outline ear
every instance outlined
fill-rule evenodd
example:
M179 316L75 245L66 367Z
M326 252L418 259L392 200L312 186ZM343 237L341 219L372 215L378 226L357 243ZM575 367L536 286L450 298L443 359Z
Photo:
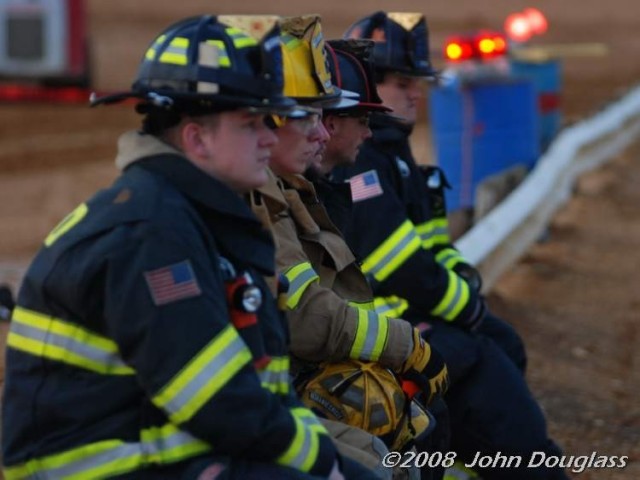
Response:
M331 136L335 134L339 127L338 117L334 115L328 115L324 117L323 118L323 123L326 129Z
M181 131L181 142L185 153L190 157L201 158L207 155L207 151L203 140L202 131L202 126L194 122L187 122L183 127Z

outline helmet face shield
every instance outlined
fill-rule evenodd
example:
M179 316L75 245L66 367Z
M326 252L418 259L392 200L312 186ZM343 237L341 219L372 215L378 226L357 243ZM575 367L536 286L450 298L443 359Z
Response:
M296 104L282 95L283 81L278 22L278 16L201 16L187 19L172 25L157 37L148 48L139 67L137 77L128 96L136 97L160 107L172 108L183 113L206 113L244 108L259 112L283 112ZM170 99L161 104L157 103L157 98ZM105 103L108 99L98 99L95 103Z

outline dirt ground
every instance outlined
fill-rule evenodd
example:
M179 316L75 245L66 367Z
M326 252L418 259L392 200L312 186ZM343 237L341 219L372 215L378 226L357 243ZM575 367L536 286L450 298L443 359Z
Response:
M489 299L492 309L513 323L524 336L530 355L529 379L549 418L550 430L569 455L629 455L629 466L623 470L590 470L575 477L585 479L640 479L640 337L638 285L640 231L639 146L633 147L602 169L582 177L574 199L557 215L544 242L538 244L499 282ZM392 1L346 2L335 0L319 2L273 0L267 5L256 0L242 2L190 0L160 6L153 0L88 1L95 88L102 90L127 89L142 52L158 31L182 16L214 10L218 12L299 14L314 11L323 16L327 38L338 36L351 21L376 9L425 11L429 19L435 64L443 66L437 53L446 35L479 27L499 28L508 13L533 5L547 13L551 31L536 43L604 42L611 54L596 58L567 58L563 63L562 108L566 125L590 115L640 80L640 63L636 61L640 48L640 17L633 15L637 0L588 0L540 1L530 4L517 0L495 0L489 3L464 0L452 2ZM118 133L138 125L136 116L123 106L90 110L84 106L42 105L0 105L0 281L17 284L23 267L49 231L63 215L98 188L108 184L117 174L112 164ZM418 129L414 143L418 150L428 156L430 149L426 128Z

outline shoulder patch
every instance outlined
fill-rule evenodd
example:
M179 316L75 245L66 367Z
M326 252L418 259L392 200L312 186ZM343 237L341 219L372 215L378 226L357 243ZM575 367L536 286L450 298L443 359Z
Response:
M381 195L384 193L376 170L371 170L355 176L349 179L351 190L351 196L354 203Z
M154 270L143 273L155 305L160 306L168 304L179 300L198 296L202 293L189 260L184 261Z
M399 157L396 157L396 162L400 173L403 178L406 178L410 176L410 169L406 161L405 161Z

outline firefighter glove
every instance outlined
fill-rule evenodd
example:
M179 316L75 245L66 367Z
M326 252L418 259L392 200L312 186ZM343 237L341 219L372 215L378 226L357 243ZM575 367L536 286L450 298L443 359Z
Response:
M466 263L458 263L453 269L454 272L464 280L465 280L470 287L474 290L479 293L482 287L482 278L478 270L474 267Z
M475 295L475 301L470 304L468 310L465 315L458 317L454 323L460 327L468 331L475 332L483 322L487 312L486 304L484 298L479 295Z
M425 403L427 406L436 395L444 395L448 387L449 383L448 370L443 358L438 351L431 347L422 337L418 329L413 329L413 335L414 347L412 352L403 366L401 378L412 382L422 391L425 397Z

